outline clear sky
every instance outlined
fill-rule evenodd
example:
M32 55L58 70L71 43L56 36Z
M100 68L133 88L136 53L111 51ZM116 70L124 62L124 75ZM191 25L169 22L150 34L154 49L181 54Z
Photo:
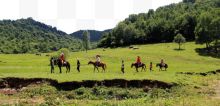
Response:
M183 0L0 0L0 20L7 19L11 19L13 20L23 18L31 17L36 20L52 26L67 33L71 33L78 30L83 29L88 30L86 29L102 30L109 29L115 27L117 23L123 20L131 14L134 14L146 12L150 9L155 9L161 6L168 5L168 4L181 2Z

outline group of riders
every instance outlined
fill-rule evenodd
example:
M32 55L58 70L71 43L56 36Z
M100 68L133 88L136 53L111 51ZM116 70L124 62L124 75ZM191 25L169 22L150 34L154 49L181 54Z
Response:
M59 59L61 60L62 64L65 64L65 57L63 51L60 55ZM101 62L101 56L100 55L96 55L96 65L99 66ZM140 66L142 65L141 58L140 56L137 56L136 63L139 67ZM79 70L80 64L79 59L77 59L77 70ZM165 66L164 60L162 58L160 64L162 65L160 66ZM121 67L124 71L124 60L122 60L122 65ZM150 67L149 65L150 69L151 71L153 67L153 66L152 62L150 62Z

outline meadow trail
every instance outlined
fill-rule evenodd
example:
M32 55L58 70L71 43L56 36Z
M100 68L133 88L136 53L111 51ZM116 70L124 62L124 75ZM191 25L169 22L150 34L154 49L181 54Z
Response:
M220 80L217 80L216 85L215 83L214 88L216 95L212 98L216 99L220 99Z

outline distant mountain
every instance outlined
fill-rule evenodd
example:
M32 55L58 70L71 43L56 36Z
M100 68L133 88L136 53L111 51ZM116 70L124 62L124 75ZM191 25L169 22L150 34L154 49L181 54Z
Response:
M103 31L92 30L88 30L88 31L90 34L90 38L91 42L95 42L100 40L102 36L103 33L106 32L110 32L111 30L112 29L108 29ZM82 39L82 35L85 30L81 30L77 31L71 34L70 35L77 38Z
M27 53L46 52L55 51L60 49L61 48L67 48L72 51L76 51L80 49L81 49L81 40L75 38L67 34L66 33L56 29L56 28L34 20L31 18L26 18L28 19L8 20L0 20L0 53Z

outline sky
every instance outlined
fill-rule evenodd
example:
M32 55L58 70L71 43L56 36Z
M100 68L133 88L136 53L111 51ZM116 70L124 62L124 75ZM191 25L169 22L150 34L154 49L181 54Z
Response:
M150 9L156 9L161 6L168 5L168 4L181 2L183 0L0 0L0 20L9 19L14 20L18 19L31 17L35 20L39 21L52 26L69 34L78 30L98 30L102 31L102 30L114 28L118 22L122 21L126 18L131 14L146 13Z

